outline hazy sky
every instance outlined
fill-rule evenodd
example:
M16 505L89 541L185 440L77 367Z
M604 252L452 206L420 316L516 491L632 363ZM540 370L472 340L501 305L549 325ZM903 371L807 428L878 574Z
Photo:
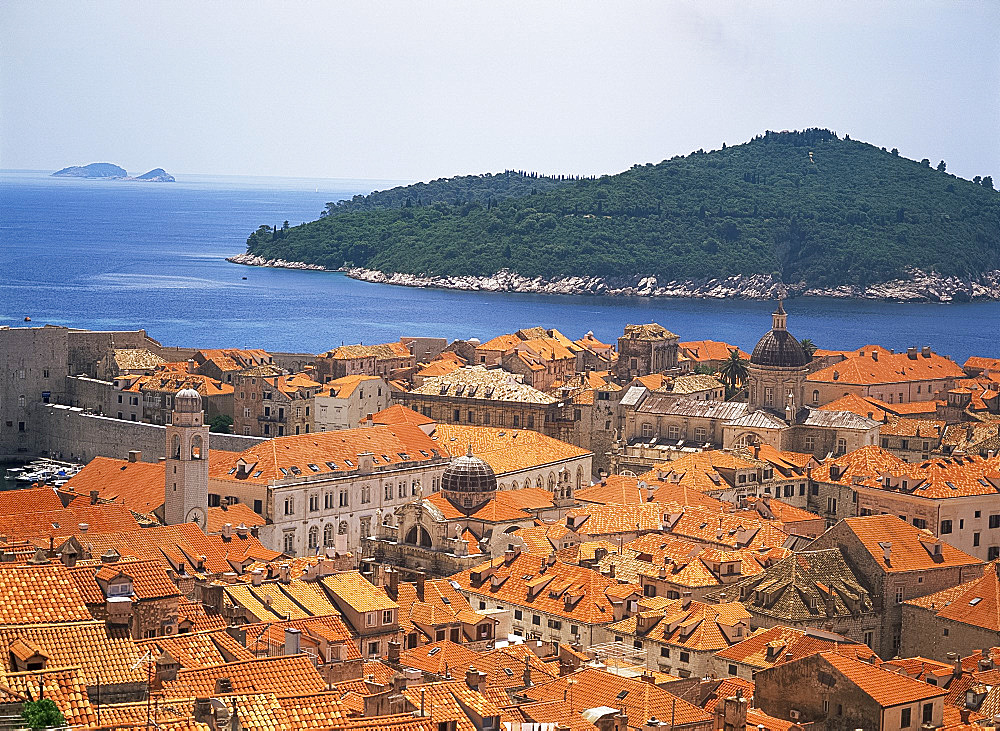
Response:
M516 168L553 173L605 173L699 149L742 142L765 130L825 126L917 159L946 160L950 171L965 177L990 173L1000 182L1000 2L842 2L618 2L370 2L60 2L1 0L0 19L0 167L51 169L96 161L117 162L134 174L159 166L176 173L415 179Z

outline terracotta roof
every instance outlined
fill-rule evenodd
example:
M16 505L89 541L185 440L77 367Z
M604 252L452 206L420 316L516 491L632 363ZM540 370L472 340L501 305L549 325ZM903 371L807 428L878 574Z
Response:
M178 672L175 680L163 682L164 693L174 697L213 697L219 695L215 690L216 679L229 677L235 694L256 693L273 693L279 695L291 695L314 692L318 693L328 690L327 685L306 654L265 658L259 658L193 669L183 669Z
M792 660L827 651L834 650L868 660L874 655L873 651L865 645L834 633L810 628L795 628L780 625L761 629L749 637L716 653L716 658L742 663L756 669L763 669L785 663L789 654Z
M946 426L946 422L942 420L917 419L896 417L882 425L880 429L881 435L888 435L930 439L940 439Z
M499 351L506 352L512 349L523 340L515 334L504 334L495 337L478 346L475 350L488 351Z
M749 360L749 355L736 346L723 342L707 340L687 341L678 343L681 353L690 360L698 362L709 361L724 361L729 359L731 353L734 349L743 360Z
M224 507L208 507L207 514L205 532L211 534L220 533L226 524L230 525L235 534L237 526L243 525L248 528L265 525L266 521L261 515L255 512L247 505L243 503L237 503Z
M132 462L97 455L62 487L62 491L73 492L81 496L88 496L92 490L97 490L100 499L118 502L139 513L150 514L164 503L165 488L164 469L163 463Z
M683 606L684 599L646 598L640 600L637 613L608 626L608 632L619 633L698 651L716 651L730 646L748 634L751 614L738 602L708 604L697 601L690 601L687 607Z
M948 695L946 690L899 674L890 672L865 662L833 652L825 652L820 654L822 658L884 708Z
M143 601L179 597L180 593L177 586L167 575L162 562L153 560L124 559L115 563L91 565L81 564L67 570L88 604L103 604L106 600L104 587L120 575L128 576L131 580L134 601Z
M990 630L994 632L1000 632L1000 580L997 573L1000 562L994 561L987 568L982 577L954 587L915 599L909 600L905 603L933 611L937 617Z
M930 532L919 529L893 515L885 514L847 518L842 521L844 528L854 534L883 572L896 573L959 566L980 565L982 561L934 537ZM891 543L891 553L889 562L885 561L883 543Z
M824 405L815 407L819 410L828 411L848 411L880 422L887 416L887 412L876 405L876 400L863 397L852 393L848 393Z
M490 597L494 601L519 605L587 624L606 624L614 620L610 593L624 591L640 594L639 586L624 586L596 571L534 554L522 553L508 563L499 558L452 576L463 591L478 596ZM472 574L481 575L490 572L490 577L480 582L472 582ZM541 564L553 561L542 571Z
M166 652L184 668L199 668L215 666L236 660L251 660L256 657L225 631L214 630L210 631L194 632L135 641L141 653L148 649L154 651L154 657L161 653Z
M747 512L737 513L722 513L716 510L694 506L689 506L680 511L676 518L668 527L668 532L697 542L736 549L782 546L789 535L782 530L779 521L765 519Z
M437 423L431 437L450 454L461 454L470 444L475 455L489 464L498 478L520 471L529 470L558 462L590 456L592 452L534 431L482 426L457 425ZM584 477L589 482L589 474Z
M374 358L378 360L386 360L413 357L407 347L399 341L381 344L367 345L351 345L341 346L326 353L327 357L338 359Z
M47 564L39 566L19 565L0 565L0 625L31 625L37 623L65 623L89 621L92 617L79 590L68 569L61 564Z
M172 396L181 390L190 388L195 390L203 397L219 396L234 393L234 386L216 380L208 376L167 370L161 370L153 374L140 376L127 387L121 390L129 392L144 392L148 391L166 393Z
M670 393L677 395L685 395L710 390L721 390L725 388L724 384L713 376L705 374L689 374L680 376L674 378L670 385Z
M949 358L933 353L926 356L918 352L915 358L910 358L906 352L893 355L881 354L876 361L870 355L849 357L845 360L809 374L806 379L810 382L817 382L862 385L872 385L959 378L964 378L965 372Z
M577 500L585 503L631 505L650 502L673 503L684 506L691 505L722 509L722 502L684 484L672 484L659 481L653 471L638 478L630 476L612 475L594 485L576 490L573 494ZM640 482L647 485L649 489L640 487Z
M90 620L71 623L41 623L18 626L0 626L0 648L7 650L17 641L25 642L40 649L48 658L48 667L78 667L84 682L88 685L96 684L98 675L101 683L109 684L126 683L146 683L146 670L137 662L142 654L130 637L123 633L110 632L103 621ZM8 675L12 671L9 652L3 652L2 675ZM5 682L1 676L0 682Z
M435 458L433 453L440 447L417 427L411 424L400 424L393 426L378 426L277 437L257 444L240 453L227 453L224 459L210 461L209 474L211 479L262 484L297 476L350 474L357 471L361 453L372 453L376 471L385 465L427 462ZM241 460L246 465L243 473L238 472L238 464Z
M279 702L284 710L288 719L289 728L300 729L324 729L348 717L350 711L339 701L339 695L335 692L324 692L304 696L280 697Z
M401 692L414 708L420 708L423 701L425 712L434 722L441 723L452 721L457 722L457 728L463 731L475 731L476 727L469 711L481 717L500 716L500 709L490 702L478 692L470 689L464 679L459 680L428 683L408 687Z
M356 571L346 571L325 577L320 580L324 587L340 601L360 613L393 609L398 609L398 604L389 598L381 587L376 587L369 582Z
M587 709L602 706L623 709L629 719L647 719L653 716L659 719L673 719L676 726L707 724L712 724L711 716L701 709L663 689L642 680L623 677L595 668L585 668L569 675L525 689L524 695L537 700L562 700L572 694L572 709L577 713Z
M393 404L387 408L372 415L371 421L375 424L389 425L408 424L418 426L430 424L435 424L434 420L400 404Z
M14 693L25 700L43 697L53 701L64 717L67 726L97 726L97 713L89 701L86 683L78 667L59 667L38 671L31 671L7 674L0 681L6 688L7 693Z

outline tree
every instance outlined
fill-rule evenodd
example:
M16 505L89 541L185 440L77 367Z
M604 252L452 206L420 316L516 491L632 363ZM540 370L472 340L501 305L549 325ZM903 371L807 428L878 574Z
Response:
M699 363L695 366L693 371L695 374L706 375L710 375L714 376L715 374L712 368L704 364Z
M944 160L941 160L937 166L937 170L940 172L946 172L946 164Z
M893 156L897 156L899 155L899 151L898 148L894 148L896 147L892 148L891 153Z
M921 160L921 165L925 166L926 167L930 167L930 163L929 159L925 158Z
M233 419L229 416L225 414L217 414L209 421L209 428L210 432L226 434L231 433L231 428L233 424Z
M982 178L982 186L993 190L994 186L992 177L987 175Z
M28 701L23 704L21 718L30 729L41 729L64 726L66 722L64 717L54 702L48 698L42 698L37 701Z
M800 341L801 345L809 357L812 358L817 349L811 338L805 338Z
M730 350L730 356L723 364L719 371L720 379L734 392L745 383L748 376L747 361L742 357L737 349Z

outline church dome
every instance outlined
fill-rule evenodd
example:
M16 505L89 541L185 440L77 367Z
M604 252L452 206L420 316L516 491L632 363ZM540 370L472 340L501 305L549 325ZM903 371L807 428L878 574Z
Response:
M450 464L443 472L441 486L442 492L463 493L482 493L495 492L497 488L497 480L494 472L490 465L480 458L473 456L470 446L466 454L453 459Z
M806 366L811 360L799 341L787 331L786 326L787 317L782 304L779 300L778 308L773 314L773 329L762 337L754 349L749 362L754 365L767 367L796 368Z
M190 388L186 388L179 391L175 396L174 401L175 401L174 410L183 413L195 413L203 411L201 395L195 390Z

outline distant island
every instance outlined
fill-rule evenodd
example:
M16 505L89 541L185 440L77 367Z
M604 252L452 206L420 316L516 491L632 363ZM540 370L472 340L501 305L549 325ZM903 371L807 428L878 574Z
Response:
M230 259L239 263L348 271L355 278L396 284L504 291L672 296L769 298L778 293L922 301L1000 300L1000 197L990 176L964 180L946 172L946 162L916 161L823 128L791 132L767 132L744 144L694 153L596 178L553 178L517 172L443 179L329 204L318 220L297 226L262 226L248 238L246 253Z
M129 176L126 170L116 165L109 163L92 163L84 166L71 166L52 173L52 176L63 177L73 177L93 179L137 181L148 182L176 182L174 177L161 168L156 168L142 175L134 177Z

